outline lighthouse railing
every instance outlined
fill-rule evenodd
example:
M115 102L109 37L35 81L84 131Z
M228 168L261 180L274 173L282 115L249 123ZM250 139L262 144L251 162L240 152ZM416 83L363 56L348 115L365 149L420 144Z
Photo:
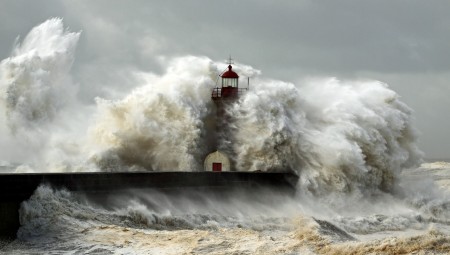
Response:
M231 96L232 95L228 92L225 96L225 94L222 94L222 88L217 88L219 87L215 88L212 91L211 97L214 99L222 98L222 96L225 97ZM236 96L238 97L244 94L248 91L248 88L239 88L235 90L232 91L234 92L232 96ZM236 93L238 94L235 94Z

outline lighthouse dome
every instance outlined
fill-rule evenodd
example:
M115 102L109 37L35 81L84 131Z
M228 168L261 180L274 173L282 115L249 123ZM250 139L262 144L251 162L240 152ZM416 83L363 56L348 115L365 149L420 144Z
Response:
M223 78L239 78L238 74L233 71L232 72L232 67L230 64L228 67L228 71L224 72L221 76Z

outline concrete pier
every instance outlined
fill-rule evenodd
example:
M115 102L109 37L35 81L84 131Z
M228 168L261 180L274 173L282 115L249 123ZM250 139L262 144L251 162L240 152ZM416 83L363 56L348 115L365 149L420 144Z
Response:
M156 189L169 192L188 189L205 189L209 192L223 192L238 188L245 189L251 192L254 188L267 187L290 195L294 194L298 178L295 174L288 172L113 172L109 173L103 172L93 173L36 173L0 174L0 236L14 238L19 227L19 215L18 211L21 202L28 199L39 185L46 184L56 188L64 188L70 191L79 192L97 197L126 189Z

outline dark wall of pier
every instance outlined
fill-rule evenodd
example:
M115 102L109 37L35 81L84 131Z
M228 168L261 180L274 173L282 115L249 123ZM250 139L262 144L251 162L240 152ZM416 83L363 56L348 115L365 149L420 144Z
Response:
M237 188L244 188L250 191L254 188L266 187L292 195L295 191L295 187L298 180L297 176L291 173L269 172L158 172L102 173L38 173L16 174L0 174L0 218L0 236L14 238L19 227L19 215L18 211L21 202L29 198L40 184L46 184L56 188L63 188L68 190L98 197L103 195L107 195L123 189L156 189L169 192L187 189L206 189L210 192L223 192Z

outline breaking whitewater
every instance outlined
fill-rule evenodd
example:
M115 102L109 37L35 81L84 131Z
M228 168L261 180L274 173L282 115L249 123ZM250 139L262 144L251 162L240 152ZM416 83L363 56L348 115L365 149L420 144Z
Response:
M151 190L134 190L112 195L105 201L97 201L81 194L41 186L20 208L21 227L16 240L0 241L1 252L7 254L306 254L450 254L450 162L423 163L421 151L416 147L417 131L411 126L412 112L387 85L377 81L340 81L334 78L309 80L296 84L263 78L259 70L237 63L234 68L244 77L251 77L252 89L227 110L233 118L233 137L221 137L222 150L233 156L240 171L291 169L300 176L296 195L288 198L271 189L253 194L237 191L229 197L193 192L178 194L164 194ZM147 171L199 171L204 157L215 148L210 140L214 135L214 107L210 97L217 75L227 66L204 57L161 58L162 74L130 70L130 91L121 97L112 90L110 98L96 98L92 105L76 98L82 89L72 77L71 71L80 34L65 30L61 19L51 19L34 28L21 42L17 42L11 55L0 62L0 172ZM93 84L93 91L105 90L109 86Z

